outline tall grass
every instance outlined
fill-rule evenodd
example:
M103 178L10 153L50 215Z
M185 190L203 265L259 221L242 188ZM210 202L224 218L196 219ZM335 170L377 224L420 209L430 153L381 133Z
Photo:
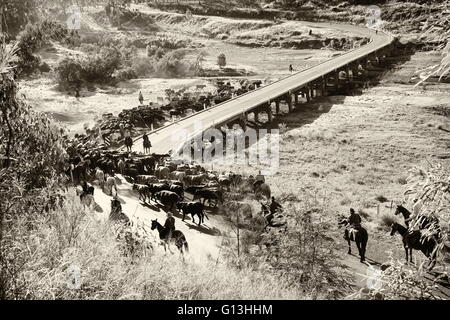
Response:
M65 193L66 200L62 207L46 215L19 219L15 225L13 245L17 255L11 263L21 263L20 271L15 276L15 283L8 297L22 299L266 299L295 299L306 298L303 294L289 288L289 284L273 275L261 273L249 268L237 269L226 264L215 265L215 261L206 261L200 265L191 261L188 255L184 262L177 253L165 255L156 250L144 249L138 254L130 255L130 244L118 239L119 226L89 212L85 211L74 192ZM72 276L67 272L75 266L80 270L80 287L75 289L70 286Z

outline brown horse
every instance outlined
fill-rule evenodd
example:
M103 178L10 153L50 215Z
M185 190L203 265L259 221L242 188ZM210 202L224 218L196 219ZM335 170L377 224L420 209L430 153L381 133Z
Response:
M404 218L405 223L408 229L412 229L416 226L418 226L419 230L423 230L427 229L428 231L436 234L440 239L441 235L441 230L439 224L439 219L434 216L418 215L416 218L411 212L401 205L397 205L396 211L393 213L396 215L401 214Z
M409 258L409 262L412 262L412 249L423 251L422 252L425 256L429 258L429 262L428 267L430 271L433 269L436 263L437 248L437 241L432 237L428 237L424 235L424 231L418 230L410 231L405 227L397 223L393 223L391 227L391 237L397 232L401 235L405 251L406 256L406 260L408 263L408 256Z
M169 245L169 252L170 250L170 243L174 243L183 255L185 250L187 252L189 251L189 247L186 239L184 235L181 231L177 230L171 230L171 228L167 228L163 226L156 220L152 220L151 230L158 229L159 236L163 243L165 251Z
M348 254L351 254L351 241L354 241L356 243L360 257L360 261L363 262L365 261L366 245L367 247L368 237L368 233L366 229L361 226L357 229L353 228L353 232L349 232L349 237L347 238L348 244ZM348 220L344 218L342 221L337 224L342 225L348 226L347 225L349 224Z

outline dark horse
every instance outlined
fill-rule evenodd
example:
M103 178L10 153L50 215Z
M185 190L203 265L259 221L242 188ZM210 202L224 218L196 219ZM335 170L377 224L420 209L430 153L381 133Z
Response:
M269 185L262 181L257 181L253 183L253 190L256 196L257 195L262 195L266 197L266 198L270 200L271 196L271 190Z
M368 233L366 229L361 226L357 229L353 228L354 232L349 232L349 236L347 240L348 242L348 254L351 254L351 241L354 241L356 243L360 257L360 261L363 262L365 261L366 245L367 247L368 237ZM348 224L348 219L344 219L338 224L347 226Z
M409 255L409 262L412 262L412 251L413 249L422 251L424 255L430 259L428 266L429 270L432 270L436 263L436 258L437 252L436 247L437 243L434 237L428 237L424 235L422 230L416 230L412 231L401 225L397 223L393 223L391 227L391 237L397 232L402 236L402 239L405 250L406 258L407 263Z
M170 228L166 228L160 224L157 220L152 220L151 230L157 229L159 233L160 238L163 242L164 248L167 252L167 246L170 252L170 244L171 242L175 244L183 255L184 251L189 252L188 244L184 235L181 231L177 230L170 231L172 230Z
M127 152L131 152L132 150L133 141L131 137L126 137L124 142L127 149Z
M432 227L435 229L437 236L440 237L440 232L439 223L438 219L434 217L430 217L423 215L419 215L416 219L417 222L418 220L418 226L420 230L429 229ZM408 228L410 228L410 222L414 221L413 225L413 227L416 222L414 220L413 214L404 207L401 205L397 205L396 211L394 213L395 215L402 214L404 218L405 223Z

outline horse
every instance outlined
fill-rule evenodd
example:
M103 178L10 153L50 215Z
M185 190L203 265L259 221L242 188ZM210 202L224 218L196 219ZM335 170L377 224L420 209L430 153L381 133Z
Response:
M269 199L271 198L271 190L269 185L264 182L260 181L257 181L253 183L253 190L256 195L262 195Z
M390 235L394 236L397 231L402 237L403 245L405 250L406 258L407 263L409 258L409 262L412 262L412 249L423 251L421 252L430 260L428 266L430 272L433 269L436 263L436 259L437 251L436 249L437 243L434 237L428 237L424 235L422 230L409 230L405 227L399 224L394 222L391 227L391 231Z
M403 215L406 226L410 229L410 222L414 219L414 223L412 227L417 224L419 228L419 230L430 229L434 226L436 228L434 228L438 237L440 237L440 235L439 220L435 217L431 217L423 215L419 215L415 220L413 216L411 212L401 205L397 205L396 211L393 213L396 215L401 214Z
M132 150L133 141L131 137L126 137L124 142L127 149L127 152L131 152Z
M265 231L268 228L266 227L272 226L272 223L274 215L270 212L270 210L268 206L262 203L261 204L261 213L265 219L267 223L266 224L264 228Z
M122 208L121 203L116 197L111 200L111 209L109 217L109 219L114 220L118 220L127 223L130 221L128 217L122 212Z
M357 229L354 229L354 231L349 233L349 236L347 240L348 242L348 254L351 254L351 241L355 241L360 257L360 261L363 262L365 261L366 245L367 247L368 237L368 233L366 229L361 226ZM347 226L349 223L347 219L344 219L338 224ZM352 237L353 234L353 239Z
M189 252L189 247L186 239L184 235L181 231L177 230L170 231L172 230L166 228L159 223L156 218L156 220L152 220L151 230L157 229L164 248L166 252L168 246L170 252L170 243L173 242L183 255L184 251Z

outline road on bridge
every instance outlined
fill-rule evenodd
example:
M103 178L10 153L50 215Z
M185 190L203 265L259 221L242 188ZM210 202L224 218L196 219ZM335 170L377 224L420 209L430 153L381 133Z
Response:
M181 130L188 133L189 137L199 134L199 130L203 131L217 124L221 124L255 108L269 101L273 101L291 91L295 91L314 80L326 75L353 62L389 45L393 42L394 38L387 34L368 29L365 29L365 34L372 39L368 44L359 48L352 50L334 58L312 67L301 71L278 81L212 107L180 120L171 124L148 133L150 140L153 146L150 152L160 154L166 154L170 152L175 152L186 141L182 141L177 133ZM134 140L132 151L139 152L143 152L143 147L142 138L140 137Z

